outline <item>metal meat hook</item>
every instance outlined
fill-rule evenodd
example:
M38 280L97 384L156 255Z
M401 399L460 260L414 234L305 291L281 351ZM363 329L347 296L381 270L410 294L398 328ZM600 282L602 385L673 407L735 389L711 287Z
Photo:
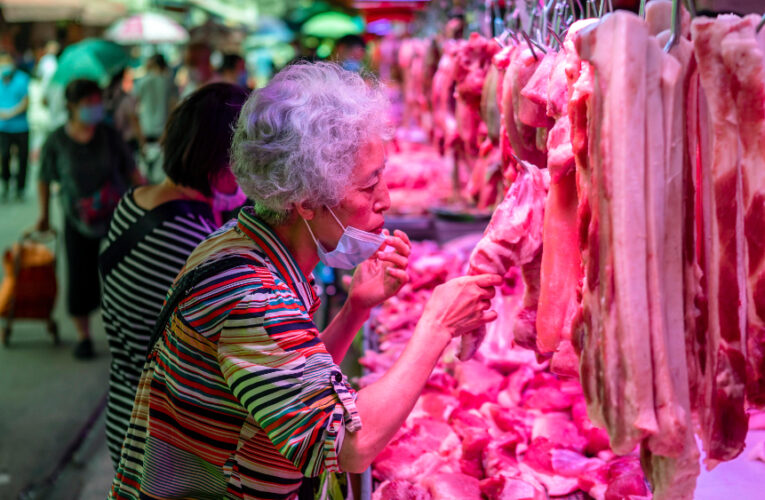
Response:
M672 8L671 23L671 35L667 43L663 49L665 53L669 53L674 46L678 44L681 36L680 31L680 9L681 7L680 0L673 0Z
M538 43L533 41L525 31L521 31L521 35L523 36L536 61L540 60L534 49L535 46L539 50L544 54L546 54L546 50Z

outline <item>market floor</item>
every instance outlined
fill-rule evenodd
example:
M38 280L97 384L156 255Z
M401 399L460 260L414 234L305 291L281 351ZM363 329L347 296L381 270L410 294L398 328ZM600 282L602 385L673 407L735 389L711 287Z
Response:
M40 498L50 489L45 482L61 467L61 463L104 397L107 389L109 355L105 333L98 314L94 316L93 335L97 358L86 362L73 359L72 352L76 339L74 327L66 316L63 305L63 252L58 250L59 295L54 316L58 323L61 340L60 346L55 347L43 321L19 321L14 323L8 348L0 348L0 462L0 499L18 498L21 493ZM34 224L38 216L37 201L33 192L35 182L30 182L25 202L0 203L0 249L4 250L20 237L22 232ZM71 490L58 498L77 498L77 491ZM53 220L58 221L57 200L53 200ZM30 172L30 181L34 179L34 172Z

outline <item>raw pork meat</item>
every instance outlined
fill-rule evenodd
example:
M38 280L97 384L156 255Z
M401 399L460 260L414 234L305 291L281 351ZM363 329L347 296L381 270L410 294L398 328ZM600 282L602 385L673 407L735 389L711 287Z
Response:
M484 38L477 33L472 33L467 42L461 45L456 55L455 78L457 82L455 92L457 100L456 116L459 124L459 134L463 142L466 154L470 157L478 157L479 141L479 127L482 123L481 114L481 103L484 84L494 55L499 51L499 47L493 40Z
M454 90L456 85L457 55L464 41L449 40L444 44L443 52L438 64L438 68L433 78L431 103L433 108L433 138L436 146L442 154L446 151L450 151L455 146L455 142L459 139L458 126L455 116L456 102L454 95Z
M374 499L399 498L474 498L476 481L484 498L507 500L528 499L541 500L559 494L574 498L604 499L607 491L613 499L646 493L636 454L617 458L608 450L608 436L587 418L581 387L576 380L562 380L549 372L546 363L538 364L532 351L509 345L493 356L504 356L504 363L488 360L485 348L469 362L455 362L453 345L447 350L402 428L373 464L373 477L382 482L375 493ZM371 369L386 370L399 354L411 335L413 326L433 288L444 281L464 273L469 255L465 248L475 247L476 240L463 239L438 248L432 243L414 243L410 260L412 279L397 296L387 300L373 321L374 330L378 333L381 352L365 356ZM514 285L499 287L498 297L507 293L511 303L519 302L520 287ZM468 485L468 489L462 492L453 482L443 479L444 474ZM362 386L375 378L369 373L361 380ZM518 280L516 267L511 272L512 280Z
M532 165L527 165L510 188L502 203L496 209L482 239L481 239L471 255L469 273L474 275L488 273L504 275L513 266L528 264L535 258L541 244L542 236L544 202L548 181L544 173ZM470 359L476 352L485 334L485 329L463 335L462 344L459 357L463 360Z
M662 109L663 122L647 124L647 201L649 205L649 276L650 310L656 408L659 431L644 442L641 451L641 460L644 472L652 485L655 498L692 499L699 470L699 456L692 425L686 358L678 353L685 353L684 275L683 234L667 228L683 227L685 167L684 150L672 145L684 136L683 122L685 118L683 92L688 59L684 58L686 68L672 56L663 53L660 48L668 39L670 33L664 32L657 40L649 39L647 82L647 104L650 109ZM687 53L690 47L675 47L674 53Z
M695 18L692 24L692 36L701 84L708 108L708 129L703 127L704 117L699 128L703 210L704 258L703 266L708 296L708 326L705 347L706 354L701 411L701 437L707 454L706 463L710 469L722 460L730 460L742 452L747 431L747 416L744 410L746 367L742 341L745 337L746 311L744 240L744 219L741 162L738 155L739 135L735 101L730 92L735 80L722 59L721 43L739 21L738 16L721 16L715 19Z
M581 280L581 262L578 250L576 164L571 141L571 127L567 107L567 81L564 62L566 57L565 49L555 56L556 65L550 75L547 113L557 121L548 135L548 167L551 177L550 188L545 207L544 236L542 255L541 288L536 322L538 350L542 353L553 353L552 368L554 372L569 376L578 376L578 359L571 343L573 322L578 309L577 289Z
M759 16L747 16L738 23L722 41L722 56L736 83L732 88L739 120L739 135L742 145L743 205L745 212L744 227L747 247L747 329L746 333L747 375L747 394L750 404L765 407L765 48L757 42L755 29L759 22Z
M513 153L522 160L529 162L540 168L546 167L546 153L537 147L537 128L523 123L518 116L521 104L521 91L531 78L540 62L528 48L518 47L512 52L510 64L505 72L502 87L502 103L501 107L502 121L506 138Z
M597 286L598 301L602 306L597 321L585 322L582 343L584 350L599 349L598 353L582 356L582 377L591 376L596 380L595 387L603 390L602 397L590 402L602 406L591 411L591 418L603 418L610 435L612 449L619 454L629 453L646 437L657 431L654 398L650 339L645 334L649 331L646 256L645 151L646 102L645 74L648 34L643 20L623 10L606 16L597 26L582 30L577 38L577 53L593 66L594 88L588 113L589 164L595 192L589 192L590 205L597 197L597 215L593 212L592 221L598 221L598 240L588 242L590 253L598 245L598 285L587 283L588 288ZM584 381L586 397L593 394Z
M482 500L480 485L479 481L473 477L462 474L437 474L423 479L422 484L427 487L433 500L453 500L457 499L464 500Z

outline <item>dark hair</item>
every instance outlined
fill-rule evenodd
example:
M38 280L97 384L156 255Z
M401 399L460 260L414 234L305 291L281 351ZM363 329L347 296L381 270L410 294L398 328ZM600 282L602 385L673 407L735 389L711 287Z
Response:
M167 64L165 59L162 54L155 54L148 59L148 63L155 65L158 69L163 70L167 69Z
M122 66L112 77L109 83L107 88L111 89L115 87L121 87L126 71L126 67Z
M101 96L103 92L96 81L85 79L77 79L72 81L66 86L65 93L65 97L67 105L73 105L88 97L95 95Z
M237 69L238 64L244 61L242 57L237 54L225 54L222 59L221 65L220 66L219 71L233 70Z
M340 38L336 41L335 46L345 46L350 48L357 47L366 48L366 43L362 37L358 35L350 34L344 36Z
M210 183L230 162L230 149L233 133L241 108L249 95L249 91L241 87L226 83L212 83L202 87L183 100L171 113L161 139L161 144L164 155L163 169L168 177L177 184L193 188L208 196L212 195Z

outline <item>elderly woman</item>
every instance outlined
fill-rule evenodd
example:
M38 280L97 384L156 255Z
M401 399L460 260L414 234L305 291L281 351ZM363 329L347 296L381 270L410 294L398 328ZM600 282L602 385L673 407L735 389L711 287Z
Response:
M363 472L396 432L412 408L442 352L452 338L494 319L497 313L488 310L499 276L487 275L458 278L436 288L403 354L379 381L355 393L338 365L372 308L396 293L407 280L406 268L410 245L403 232L383 233L384 212L390 205L384 178L385 101L379 89L367 85L361 77L331 64L297 64L282 71L265 87L253 93L244 106L233 139L233 170L242 188L255 203L196 247L175 283L155 329L156 341L140 381L128 434L109 498L226 498L293 499L303 479L329 471ZM318 305L310 274L319 261L331 266L356 269L345 305L325 330L319 333L311 318Z

